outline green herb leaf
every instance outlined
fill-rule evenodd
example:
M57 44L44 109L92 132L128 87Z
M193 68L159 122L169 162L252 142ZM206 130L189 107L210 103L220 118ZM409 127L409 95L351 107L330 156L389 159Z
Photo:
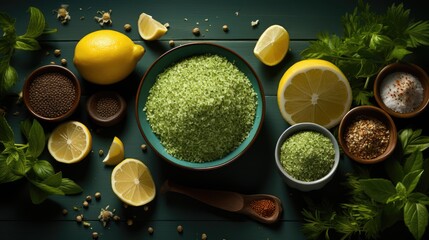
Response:
M3 30L11 27L11 26L13 27L15 23L15 19L12 18L7 14L3 12L0 12L0 28L4 29Z
M3 96L6 92L9 89L16 83L18 79L18 75L16 71L12 66L9 65L8 64L4 70L0 72L0 79L3 81L1 85L0 83L0 96Z
M3 154L0 154L0 183L3 183L12 182L20 179L24 176L20 175L17 175L15 174L13 169L13 165L7 164L6 160L7 156Z
M59 189L63 191L66 194L77 194L82 192L83 190L80 186L70 179L66 178L62 178L61 184L59 187Z
M14 47L15 49L26 50L31 51L38 50L41 48L37 40L33 38L22 36L18 36L20 37L17 37Z
M380 203L386 203L389 198L390 197L396 194L396 190L394 186L391 181L384 179L378 178L375 178L371 179L363 179L359 180L359 182L362 186L363 192L371 198Z
M28 150L31 155L32 156L36 158L40 156L40 155L43 151L45 147L45 134L43 129L39 122L37 120L33 120L33 123L29 133L28 144L29 144L29 148Z
M429 217L427 207L420 203L416 203L408 202L405 204L404 211L404 220L405 224L414 237L416 239L420 239L422 238L428 224L428 219Z
M0 142L3 143L14 142L14 134L12 130L5 117L0 115Z
M392 160L387 160L384 165L385 168L389 178L395 184L399 182L403 179L404 175L404 170L402 166L398 160L396 159L390 159Z
M21 121L20 125L20 129L22 133L28 141L30 133L30 132L32 125L32 121L29 119L25 119L27 120Z
M424 205L429 205L429 196L426 195L422 193L418 192L414 192L410 194L409 194L408 198L410 202L416 203L420 203Z
M47 193L43 190L34 184L30 184L29 191L31 200L33 204L39 204L46 200L49 195L48 193Z
M412 192L413 192L420 180L420 178L423 172L423 170L416 170L414 171L409 173L405 175L404 179L402 181L403 184L406 189L407 194L409 194Z
M420 151L415 151L405 159L404 166L404 174L405 174L418 170L422 170L423 168L423 153Z
M423 151L429 147L429 136L421 136L422 130L420 129L414 131L411 129L404 129L399 132L399 137L401 141L403 151L405 155L410 154L411 154L416 151Z
M25 32L24 37L29 38L33 38L33 39L38 37L43 33L46 24L44 15L43 14L39 9L34 7L30 7L28 11L30 12L30 18L29 25L28 23L26 34Z
M48 161L44 160L39 160L37 161L36 161L32 168L36 176L41 179L45 179L49 177L50 176L55 174L54 170L52 166Z

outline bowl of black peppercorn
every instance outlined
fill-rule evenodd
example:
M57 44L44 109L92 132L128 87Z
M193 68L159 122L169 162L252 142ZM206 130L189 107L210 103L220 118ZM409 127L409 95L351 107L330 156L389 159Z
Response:
M105 127L109 127L117 124L123 120L125 116L126 112L126 103L123 97L118 93L114 91L109 91L99 91L93 94L88 98L86 106L88 114L91 120L100 126Z
M75 74L68 69L64 67L56 65L46 65L36 69L29 75L24 83L22 92L24 104L30 113L37 118L49 122L56 122L61 121L71 116L78 107L81 95L81 90L80 83Z

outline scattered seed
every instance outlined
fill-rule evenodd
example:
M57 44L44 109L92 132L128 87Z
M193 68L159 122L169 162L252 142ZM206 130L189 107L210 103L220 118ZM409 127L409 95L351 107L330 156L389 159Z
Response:
M163 25L167 28L171 27L170 26L170 24L168 22Z
M18 116L20 113L21 112L17 111L13 113L14 116Z
M170 47L174 47L175 45L175 44L174 40L170 40L169 43Z
M183 226L182 225L178 225L177 227L177 231L178 233L182 233L183 231Z
M98 153L100 155L98 156L103 156L104 152L101 148Z
M59 49L55 49L54 52L54 56L58 57L59 56L61 55L61 50Z
M68 210L67 209L63 209L62 212L63 215L67 215L68 214Z
M62 60L61 58L61 65L66 66L67 65L67 61L64 57Z
M222 29L223 29L224 32L228 32L229 30L228 26L227 25L223 25Z
M201 238L202 240L206 240L207 238L207 234L206 233L202 233Z
M88 208L89 204L89 202L85 200L85 202L84 200L82 204L84 208Z
M124 26L124 30L128 32L130 32L132 28L130 24L125 24Z
M149 206L146 205L143 207L144 211L148 211L149 210Z
M79 215L77 215L75 219L76 219L76 222L81 223L83 220L83 215L81 214Z
M207 18L203 21L208 22L210 20Z
M196 27L196 28L193 29L192 32L195 36L199 36L200 34L200 29Z
M100 192L96 192L94 196L95 196L96 200L100 200L101 198L101 193Z
M238 16L239 14L238 10L236 13L235 11L235 15Z
M259 23L259 18L258 20L252 21L251 20L251 25L252 27L256 27Z
M51 61L50 64L54 65L57 64L53 61Z
M83 221L83 226L87 228L88 228L92 225L90 223L85 221L84 223Z
M132 219L128 219L127 221L127 225L130 226L134 225L133 224L133 220Z
M99 235L98 232L93 232L92 235L93 240L94 239L98 239Z
M147 145L145 144L141 144L140 148L144 151L148 150L147 149Z
M85 18L86 17L82 16L81 15L80 20L84 20Z
M154 228L152 227L148 227L148 232L149 234L153 234L154 232Z
M113 218L114 221L116 222L120 221L120 217L118 215L114 215Z
M91 202L92 201L92 197L89 195L88 196L87 195L85 199L87 202Z
M186 18L184 18L184 21L188 21L188 19Z
M74 206L73 209L74 211L78 211L80 209L78 207Z

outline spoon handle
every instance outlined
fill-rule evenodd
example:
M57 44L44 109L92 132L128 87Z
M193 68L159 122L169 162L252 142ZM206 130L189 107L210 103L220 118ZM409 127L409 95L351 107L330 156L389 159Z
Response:
M242 195L238 193L225 191L211 190L207 190L189 187L180 185L167 180L164 184L161 190L163 192L167 192L167 191L179 193L200 201L208 205L221 209L232 212L237 212L243 209L244 205L244 199Z

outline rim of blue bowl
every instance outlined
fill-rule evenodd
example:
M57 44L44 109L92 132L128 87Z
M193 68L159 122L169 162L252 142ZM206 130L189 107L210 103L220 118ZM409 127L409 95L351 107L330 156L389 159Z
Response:
M216 169L231 163L243 155L253 144L259 134L264 121L266 104L265 96L261 81L254 70L249 63L233 50L217 44L206 42L194 42L178 46L169 50L156 59L146 71L140 82L137 92L135 103L135 113L138 127L145 141L154 151L159 157L176 166L187 169L196 170L209 170ZM155 81L157 75L173 64L188 57L194 56L203 54L216 54L225 57L243 72L244 72L251 82L254 89L258 96L258 102L254 124L247 138L234 150L222 158L208 162L198 163L178 159L168 154L160 142L159 138L155 135L146 119L146 113L142 110L145 104L150 89Z
M309 122L304 122L302 123L298 123L291 126L286 129L280 136L277 141L275 149L275 158L276 164L281 173L290 180L305 187L309 187L313 186L318 185L330 179L334 175L337 168L338 168L340 156L340 152L338 143L336 139L330 131L324 127L318 124ZM293 134L302 131L316 131L321 133L325 136L329 138L334 147L335 153L334 160L334 164L330 171L323 177L317 180L311 181L304 181L297 179L293 177L289 174L287 172L283 167L280 161L280 152L281 146L286 139Z

